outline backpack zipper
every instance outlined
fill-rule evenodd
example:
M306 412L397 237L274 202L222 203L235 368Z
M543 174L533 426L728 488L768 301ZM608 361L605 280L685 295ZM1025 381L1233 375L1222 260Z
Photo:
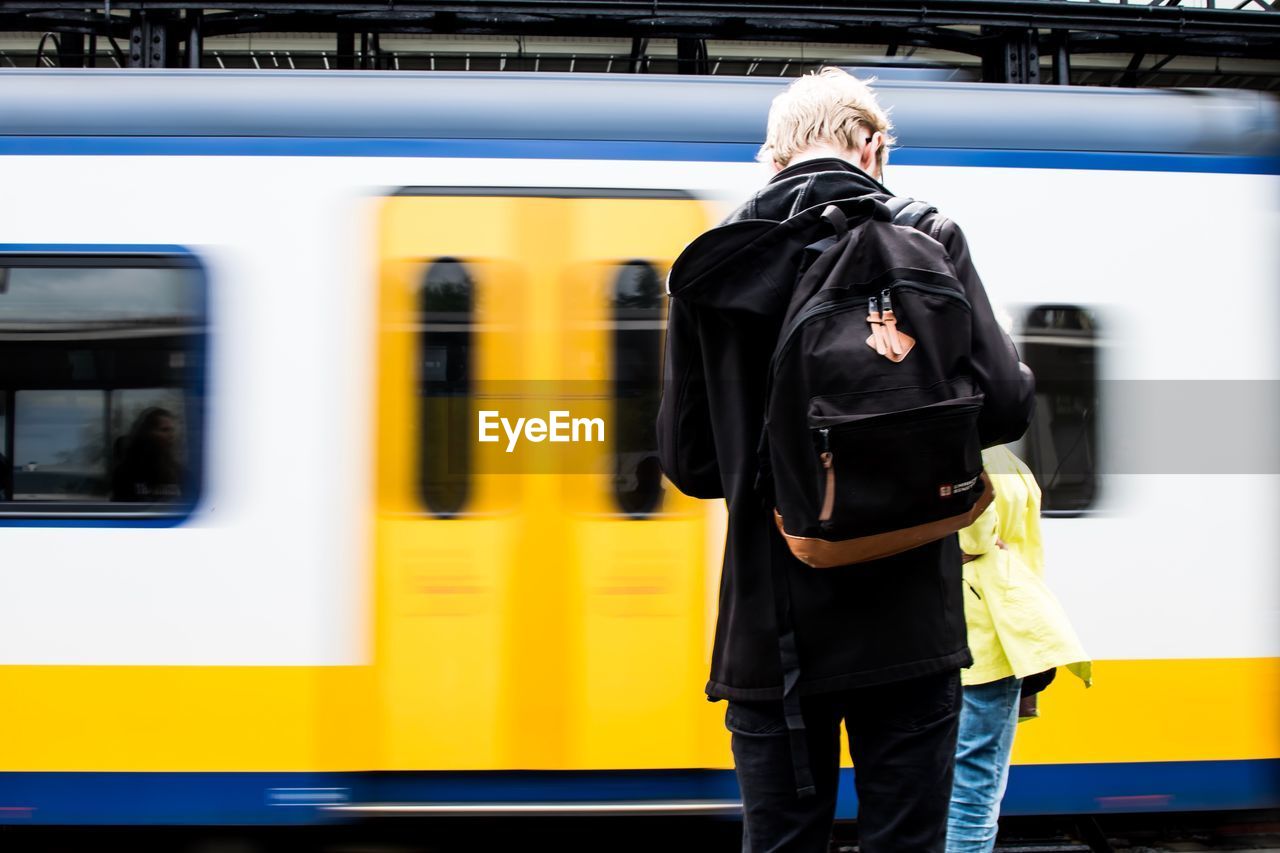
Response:
M847 432L870 428L882 427L887 424L891 425L893 421L887 422L882 419L887 416L900 416L894 420L900 420L906 410L898 411L861 417L850 421L817 428L823 435L823 441L829 445L829 435L832 430L839 432ZM951 406L941 405L937 406L937 411L914 419L915 422L929 421L965 415L981 408L981 404L967 404Z
M896 355L900 356L904 355L904 349L896 325L896 318L891 297L891 289L885 288L880 295L881 319L889 349Z
M825 490L821 510L818 518L819 522L826 522L830 520L834 510L835 488L835 474L833 464L833 455L830 450L829 435L829 429L824 428L820 430L822 452L820 454L820 459L825 471Z
M789 349L792 340L801 326L818 317L853 309L860 305L866 305L865 300L869 297L861 295L848 296L815 305L804 311L796 317L786 331L770 365L770 377L775 372L777 364ZM972 310L971 305L964 294L950 288L911 281L902 281L891 284L887 291L898 289L914 290L951 299L960 303L968 310Z
M900 281L890 285L890 290L896 288L919 291L952 299L958 301L971 311L973 306L962 292L950 288L913 281Z

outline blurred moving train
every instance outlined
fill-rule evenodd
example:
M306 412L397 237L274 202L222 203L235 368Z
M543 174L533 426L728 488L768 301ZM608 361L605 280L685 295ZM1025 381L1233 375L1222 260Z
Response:
M386 813L731 813L737 798L721 704L704 701L724 526L723 505L687 499L661 480L653 450L667 267L683 246L769 177L753 158L779 80L583 75L41 71L0 71L0 769L0 823L307 823ZM885 177L894 192L930 200L964 227L989 291L1039 380L1037 420L1020 447L1044 485L1049 576L1097 664L1095 688L1056 683L1042 699L1042 717L1020 726L1006 814L1253 808L1280 806L1280 464L1277 460L1280 287L1280 109L1259 93L1112 90L886 81L879 87L899 130ZM512 454L474 439L478 410L524 407L603 419L605 441ZM846 777L838 813L851 818L857 805Z

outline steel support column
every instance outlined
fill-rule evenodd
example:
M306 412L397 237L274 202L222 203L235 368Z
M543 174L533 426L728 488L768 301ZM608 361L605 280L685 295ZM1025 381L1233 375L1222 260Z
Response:
M709 73L710 69L706 41L702 39L680 38L677 42L677 65L679 73L704 75Z
M355 66L355 37L354 32L337 32L337 44L336 48L337 60L336 65L339 70L353 70Z
M57 52L60 67L84 67L86 58L85 51L85 35L81 33L65 32L59 37Z
M202 63L203 43L202 28L203 14L200 9L187 10L186 20L188 24L186 46L186 66L192 68L200 68Z
M130 44L128 58L128 67L152 67L159 68L176 66L178 41L174 28L176 21L169 15L162 12L150 12L143 10L134 10L131 15Z
M1013 83L1040 83L1038 30L1034 29L1007 30L990 32L984 28L984 34L995 35L993 47L985 54L983 61L983 79L988 82Z
M1053 30L1051 34L1051 42L1053 53L1054 83L1058 85L1070 85L1070 61L1069 32L1064 30Z
M629 59L630 64L629 73L639 73L647 70L648 62L645 56L647 50L648 42L648 38L633 38L632 41Z

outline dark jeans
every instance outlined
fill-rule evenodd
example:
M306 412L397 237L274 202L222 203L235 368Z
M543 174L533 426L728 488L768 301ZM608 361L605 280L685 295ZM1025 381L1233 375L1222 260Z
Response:
M744 803L743 853L824 853L828 848L836 802L839 762L839 725L844 720L849 739L859 805L858 832L861 853L943 853L962 698L959 669L889 684L803 697L802 705L817 796L798 799L788 736L781 701L728 701L725 723L730 732L736 772Z

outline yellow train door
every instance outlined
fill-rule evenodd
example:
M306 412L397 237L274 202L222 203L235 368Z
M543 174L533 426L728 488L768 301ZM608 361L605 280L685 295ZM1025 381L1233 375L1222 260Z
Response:
M375 664L379 707L379 768L402 770L683 768L729 766L721 707L704 700L722 544L722 508L682 496L660 478L653 427L659 392L666 270L685 244L711 224L701 202L674 193L494 190L492 194L425 189L404 191L381 202L375 532L376 599Z

